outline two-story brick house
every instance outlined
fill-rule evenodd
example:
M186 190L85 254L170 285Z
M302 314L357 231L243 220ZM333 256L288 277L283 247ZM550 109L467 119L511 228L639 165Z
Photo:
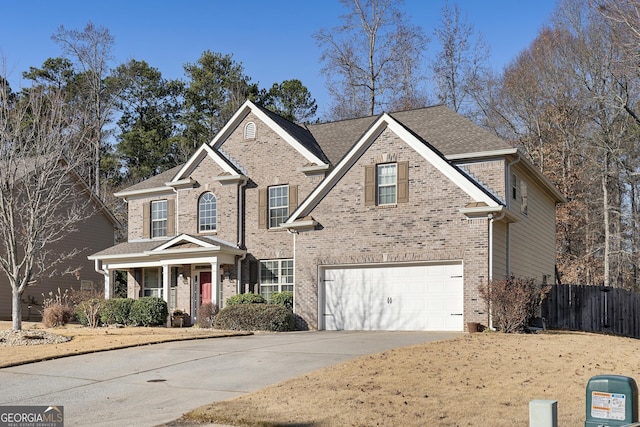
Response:
M156 295L193 316L202 302L214 302L221 306L229 296L253 290L267 296L283 290L293 291L295 311L310 329L464 330L466 322L487 322L488 314L477 290L489 281L513 274L551 283L555 276L555 205L564 198L516 148L443 106L438 106L359 119L300 126L247 101L208 146L202 146L185 164L117 193L129 203L129 241L90 256L105 276L105 295L110 296L113 270L127 270L129 297Z

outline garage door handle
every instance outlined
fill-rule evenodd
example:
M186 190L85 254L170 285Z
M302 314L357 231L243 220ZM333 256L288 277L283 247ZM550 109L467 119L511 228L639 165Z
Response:
M461 316L464 314L462 313L453 313L450 315L455 316Z
M393 300L392 297L388 297L387 299L387 303L390 304L391 304Z

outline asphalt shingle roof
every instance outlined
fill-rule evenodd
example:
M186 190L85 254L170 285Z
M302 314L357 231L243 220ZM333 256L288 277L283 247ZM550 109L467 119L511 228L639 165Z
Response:
M170 182L185 164L182 164L175 167L138 183L121 191L135 191L148 189L155 188L164 187L166 182Z
M139 254L152 249L165 243L169 239L160 241L153 240L126 242L115 245L92 255L92 257L98 256L100 257L116 255Z
M445 156L478 152L487 152L512 148L512 146L485 129L466 118L454 112L444 105L433 106L389 114L413 133L431 145ZM380 116L374 116L301 126L285 119L267 109L257 106L294 138L321 160L336 165ZM174 168L134 185L123 191L135 191L161 187L173 178L183 165Z
M394 113L390 113L391 116L446 156L467 153L491 151L512 148L509 144L468 119L454 112L444 105L428 107ZM376 120L379 116L361 118L325 123L308 125L309 130L334 165L341 160L348 151Z
M260 106L256 106L259 108L294 138L313 154L325 163L329 163L329 160L318 144L316 140L309 130L282 117L267 109Z

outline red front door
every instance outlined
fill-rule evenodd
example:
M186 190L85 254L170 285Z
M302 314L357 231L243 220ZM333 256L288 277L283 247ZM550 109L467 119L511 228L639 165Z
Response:
M212 289L211 276L211 272L200 272L200 303L203 304L212 302Z

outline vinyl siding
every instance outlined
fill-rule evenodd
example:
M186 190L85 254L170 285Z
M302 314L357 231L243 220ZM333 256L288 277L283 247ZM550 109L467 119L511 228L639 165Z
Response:
M95 272L94 262L88 260L87 256L107 248L114 244L114 225L104 213L97 212L83 222L77 224L78 230L68 235L51 249L61 252L66 252L72 249L78 249L82 250L76 257L60 266L57 270L75 269L79 268L79 275L68 274L63 276L58 275L48 278L41 278L33 285L27 288L23 295L23 320L39 320L41 316L43 294L47 295L51 292L57 293L59 287L63 293L65 289L71 289L80 290L81 280L88 280L93 281L95 289L101 292L104 288L104 280L102 275ZM5 275L0 280L0 319L10 320L12 311L11 294L11 288ZM37 303L32 307L30 319L27 304L31 297Z
M494 280L499 280L506 277L508 271L507 258L507 250L508 252L507 244L508 234L507 223L503 221L494 222L493 227L493 267L492 276Z
M520 171L516 170L515 172L520 180L524 180L527 184L528 212L525 216L521 211L522 202L520 198L512 199L510 194L510 211L518 215L519 221L510 225L509 236L509 247L511 255L510 264L511 273L517 276L535 279L537 281L542 281L544 275L550 275L553 279L556 262L556 229L555 204L535 183Z

